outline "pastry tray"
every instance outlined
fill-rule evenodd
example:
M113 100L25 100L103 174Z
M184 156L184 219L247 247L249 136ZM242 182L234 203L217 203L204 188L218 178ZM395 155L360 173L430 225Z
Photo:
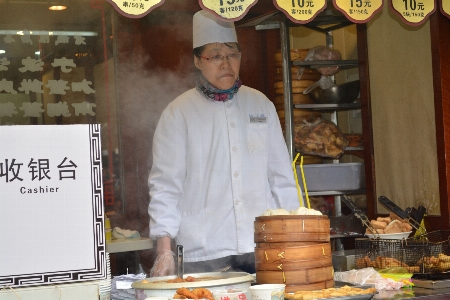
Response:
M450 286L450 280L430 280L414 279L413 277L412 282L413 282L415 287L421 287L423 288L434 289L449 288Z
M372 294L358 295L349 296L345 296L328 298L317 298L314 300L364 300L368 300L372 299L375 295L376 293ZM349 283L335 281L335 288L338 288L343 286L346 285L350 286L354 288L358 288L365 289L372 288L375 286L373 285L353 285ZM285 300L286 298L289 300L294 300L294 298L289 298L285 296ZM292 293L286 293L289 294L294 294Z

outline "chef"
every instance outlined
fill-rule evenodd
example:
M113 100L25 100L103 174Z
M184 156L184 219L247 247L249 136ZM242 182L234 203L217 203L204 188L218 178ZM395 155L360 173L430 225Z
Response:
M170 244L173 239L184 248L184 273L208 272L226 268L231 270L255 273L254 240L253 220L269 208L283 208L290 210L298 208L299 200L289 156L275 107L263 93L242 84L239 75L241 59L245 59L238 44L235 28L233 22L227 22L206 11L198 11L193 18L193 53L194 63L199 72L196 87L183 93L170 103L163 112L156 129L153 142L153 163L149 177L150 197L149 211L150 219L150 237L156 241L157 258L151 271L151 277L175 274L174 254Z

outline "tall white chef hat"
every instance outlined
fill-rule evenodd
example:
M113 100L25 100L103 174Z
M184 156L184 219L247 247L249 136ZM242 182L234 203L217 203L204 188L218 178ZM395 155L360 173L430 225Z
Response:
M216 15L207 11L203 10L194 14L193 21L193 48L197 48L209 43L220 42L218 43L237 42L237 37L235 29L234 22L228 22L218 18Z

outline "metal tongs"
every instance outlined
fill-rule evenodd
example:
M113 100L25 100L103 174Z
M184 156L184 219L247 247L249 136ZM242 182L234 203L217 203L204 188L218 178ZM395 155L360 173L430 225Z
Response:
M341 198L344 202L352 211L356 217L360 219L364 226L366 226L374 235L378 235L378 233L372 226L369 219L361 209L357 207L355 203L348 196L342 195Z
M391 200L384 196L380 196L378 199L383 205L402 219L403 219L409 223L416 231L422 232L426 233L426 229L421 226L421 222L423 217L424 210L420 218L420 220L416 220L411 214L403 210L393 202ZM416 211L411 209L409 211L412 213Z
M176 256L177 260L177 277L183 279L184 272L183 251L183 246L181 245L177 245L177 252Z

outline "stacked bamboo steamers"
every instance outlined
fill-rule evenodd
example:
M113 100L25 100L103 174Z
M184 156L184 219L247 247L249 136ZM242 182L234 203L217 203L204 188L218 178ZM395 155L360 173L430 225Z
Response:
M287 293L322 289L334 287L333 272L330 238L330 221L327 216L319 215L277 215L256 217L254 224L254 232L256 267L256 284L278 283L285 284Z
M291 69L293 104L313 104L309 97L309 96L302 93L305 89L320 79L321 74L315 70L308 69L304 69L300 79L298 79L299 66L292 66ZM281 51L277 51L274 56L275 72L275 79L276 81L274 85L276 96L273 101L280 119L282 127L284 127L284 120L285 116L284 111L284 89L282 61ZM320 117L321 113L308 110L298 109L294 109L294 123L300 122L304 119L311 116ZM303 61L307 56L309 49L290 49L290 57L291 61Z
M304 68L302 71L299 66L291 66L292 98L293 105L300 104L313 104L308 95L302 93L305 89L320 79L321 75L318 71ZM283 71L281 50L274 54L275 76L275 82L274 86L276 95L273 101L277 111L283 131L285 127L284 92ZM317 118L322 116L321 112L302 109L293 109L293 124L301 124L306 118ZM290 49L290 55L291 63L294 61L303 61L307 56L309 49ZM304 158L304 164L313 164L322 163L322 159L319 157L305 155ZM299 72L301 72L301 77L299 77Z

